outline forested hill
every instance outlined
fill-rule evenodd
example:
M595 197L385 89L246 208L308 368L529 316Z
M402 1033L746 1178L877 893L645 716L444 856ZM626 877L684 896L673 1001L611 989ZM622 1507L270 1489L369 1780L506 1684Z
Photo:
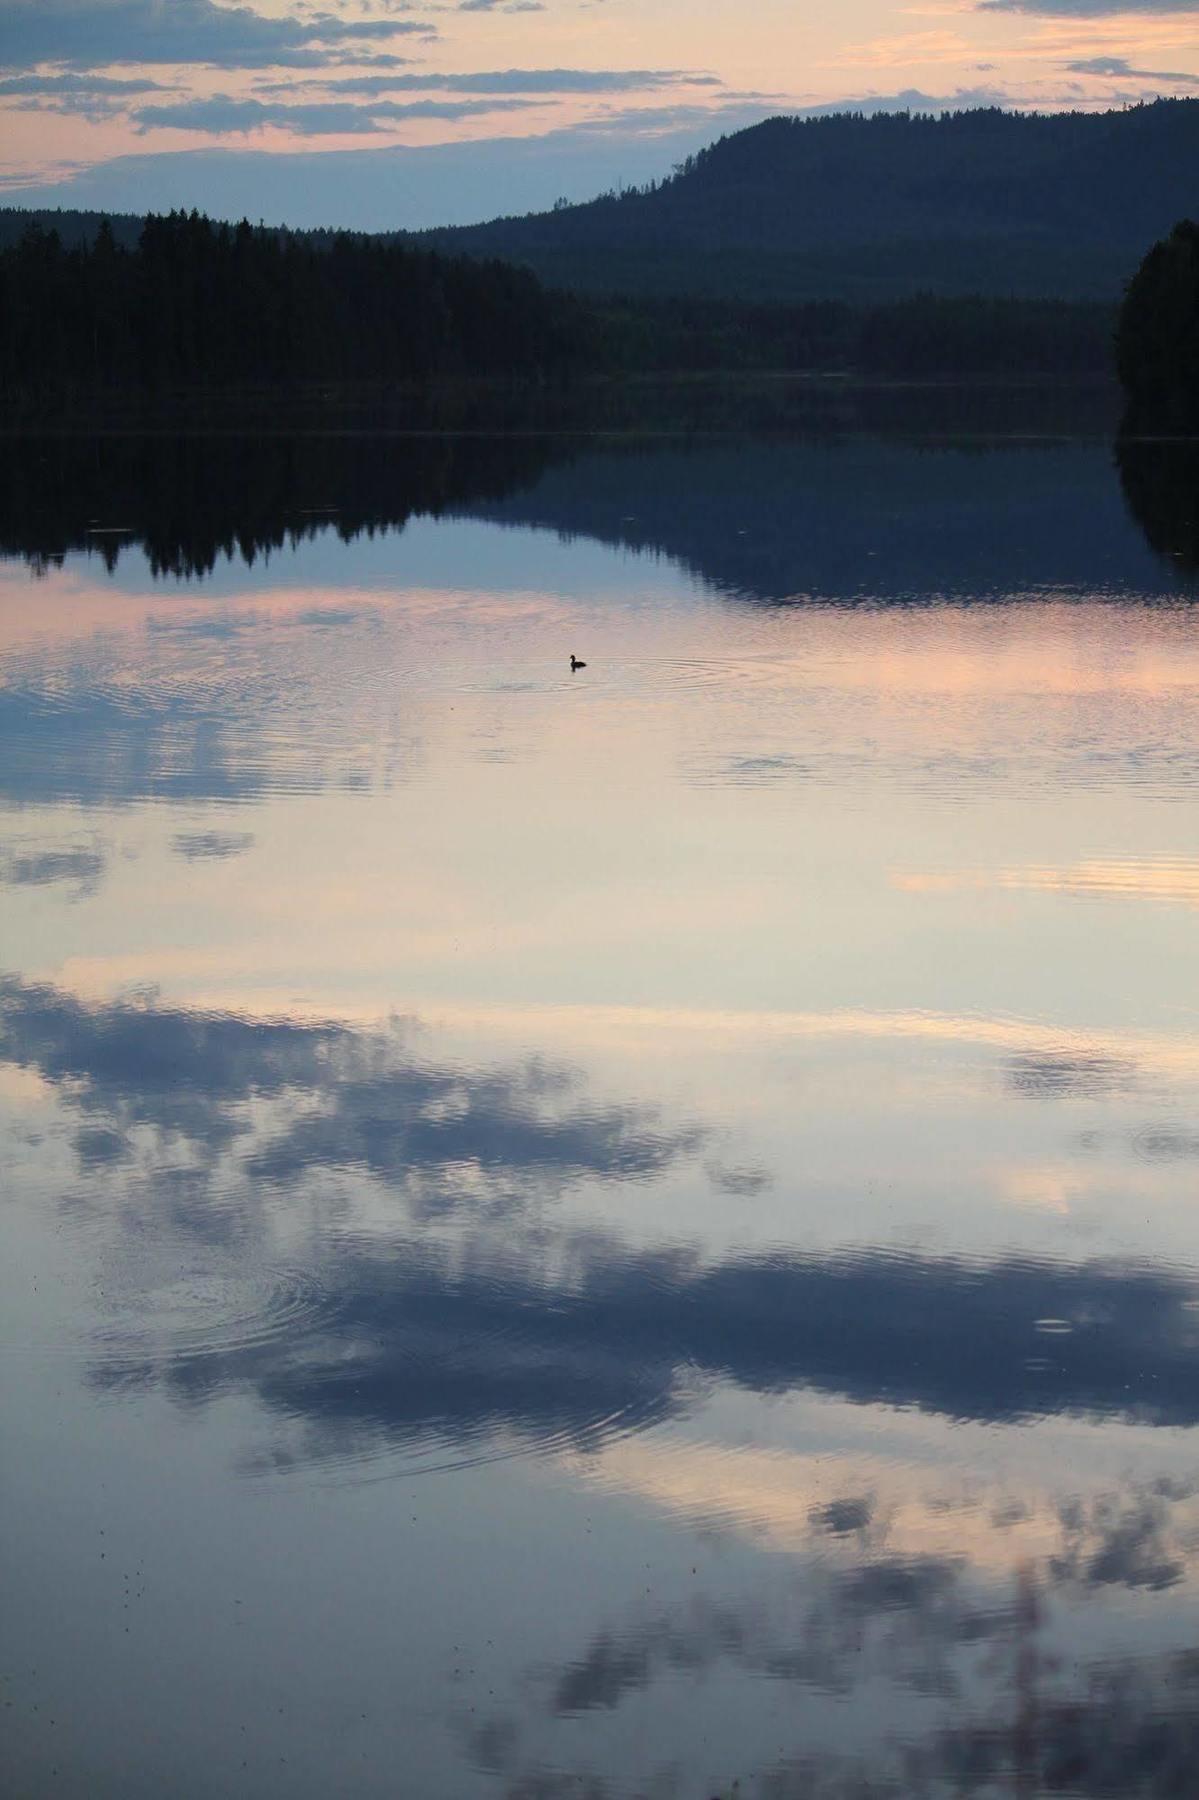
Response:
M1166 100L1100 113L1021 114L986 108L937 116L905 113L772 119L717 141L658 184L542 213L417 234L387 233L373 240L524 264L550 285L600 295L685 296L770 302L838 300L868 305L921 293L1117 302L1147 246L1167 234L1179 218L1199 216L1199 99ZM32 223L53 232L67 250L94 242L100 214L0 210L0 249L16 245ZM331 250L346 238L333 230L268 233L293 249ZM122 215L109 220L114 243L133 251L144 221Z
M1020 114L985 108L938 116L891 114L772 119L722 139L655 186L540 214L421 234L421 241L457 251L524 262L548 282L592 292L699 293L763 299L834 298L869 301L922 291L1116 300L1147 244L1164 235L1179 217L1199 215L1199 99L1165 100L1102 113Z

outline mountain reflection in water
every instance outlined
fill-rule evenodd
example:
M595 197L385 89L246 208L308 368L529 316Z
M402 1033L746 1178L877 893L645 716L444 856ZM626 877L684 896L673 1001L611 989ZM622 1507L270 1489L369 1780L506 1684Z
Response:
M752 600L898 601L922 605L950 594L991 601L1056 585L1109 592L1129 584L1172 591L1172 579L1195 567L1196 448L1185 441L1118 440L1115 457L1122 496L1150 546L1166 561L1156 581L1113 505L1112 451L1103 439L988 433L984 406L966 434L952 426L921 437L918 405L906 420L895 398L868 435L819 410L800 436L710 438L556 435L379 436L325 435L10 439L0 445L0 549L45 569L74 549L96 553L111 571L137 545L157 576L204 577L225 561L254 562L329 533L350 544L362 534L402 531L410 518L460 513L670 555L716 589Z
M829 396L788 431L666 435L51 441L0 463L0 1150L6 1350L5 1791L81 1795L507 1795L835 1797L1190 1794L1199 1640L1199 1268L1192 1235L1199 1063L1194 1031L1198 654L1190 612L1191 449L909 420L892 394L863 429Z

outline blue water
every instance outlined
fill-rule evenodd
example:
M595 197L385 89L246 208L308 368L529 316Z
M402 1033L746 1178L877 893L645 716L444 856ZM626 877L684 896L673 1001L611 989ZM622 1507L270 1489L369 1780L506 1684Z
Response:
M1187 454L1117 458L1105 440L828 435L271 446L43 447L0 522L0 1134L4 1382L3 1790L16 1796L599 1796L1189 1795L1199 1747L1199 1261L1193 1224L1199 1149L1199 646Z

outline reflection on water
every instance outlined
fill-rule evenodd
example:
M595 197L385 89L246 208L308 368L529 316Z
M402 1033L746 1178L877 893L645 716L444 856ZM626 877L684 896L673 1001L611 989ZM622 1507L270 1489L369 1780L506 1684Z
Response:
M668 555L720 591L762 601L929 603L953 594L974 602L1032 592L1172 591L1171 575L1194 567L1199 452L1190 442L1120 439L1115 454L1123 498L1153 550L1175 568L1155 572L1123 517L1108 473L1113 453L1103 438L977 434L918 434L918 396L890 396L890 430L871 436L846 429L846 420L817 412L802 434L703 438L557 435L362 438L348 435L54 438L0 442L0 547L43 573L73 551L88 551L111 571L140 550L155 576L203 577L230 561L253 565L329 536L345 542L401 530L414 517L458 512ZM338 623L339 614L313 612L313 622Z
M762 1394L802 1389L990 1422L1064 1410L1185 1426L1199 1422L1199 1283L1179 1268L1142 1261L1063 1263L1025 1256L969 1260L907 1250L737 1251L710 1262L692 1245L634 1247L588 1230L522 1241L510 1232L564 1190L589 1180L650 1186L681 1160L695 1160L712 1134L701 1125L668 1125L647 1105L589 1104L577 1073L545 1063L470 1070L413 1056L407 1033L206 1015L147 1003L86 1006L54 989L9 981L0 992L0 1048L10 1066L38 1075L64 1101L76 1156L100 1194L100 1171L116 1172L126 1210L138 1194L153 1208L146 1229L172 1228L217 1258L194 1302L203 1336L178 1331L172 1280L164 1328L140 1275L127 1339L106 1327L104 1379L160 1376L195 1393L246 1382L284 1413L399 1440L434 1431L459 1445L488 1427L587 1436L687 1405L687 1376L715 1375ZM262 1233L254 1249L269 1261L279 1195L334 1173L367 1176L403 1205L381 1243L345 1230L333 1261L270 1283L250 1267L249 1221ZM1012 1066L1017 1087L1104 1093L1105 1066L1028 1056ZM453 1252L418 1235L397 1251L399 1231L454 1219L466 1228ZM1151 1155L1193 1156L1192 1141L1159 1131L1139 1145ZM263 1308L231 1316L212 1303L245 1284ZM162 1366L138 1350L161 1334ZM472 1235L502 1225L494 1243Z
M72 551L88 550L112 570L137 546L156 576L181 578L210 575L221 561L255 562L331 532L347 542L364 533L401 529L413 514L436 514L454 502L502 494L539 474L553 446L530 437L383 438L300 434L266 438L115 435L97 439L64 436L7 441L0 446L0 547L44 573Z
M857 434L838 428L766 440L348 439L51 445L5 463L0 584L0 1146L6 1327L5 1788L23 1794L391 1794L470 1795L1186 1795L1193 1789L1199 1611L1199 1272L1193 1234L1199 1059L1194 1027L1198 664L1185 557L1168 554L1193 490L1185 447L1034 441Z
M1126 501L1154 550L1181 572L1192 575L1199 566L1199 444L1185 440L1139 441L1131 438L1118 443L1117 456L1121 484Z

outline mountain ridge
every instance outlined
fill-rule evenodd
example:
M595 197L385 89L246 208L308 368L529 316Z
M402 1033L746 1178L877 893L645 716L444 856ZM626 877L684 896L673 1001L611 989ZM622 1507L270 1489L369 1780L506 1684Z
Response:
M1199 211L1199 99L1169 99L1104 112L1018 113L991 107L943 113L842 113L810 118L776 116L717 140L660 183L544 212L410 235L417 243L524 263L548 283L590 293L689 294L774 300L832 298L868 301L923 292L1115 300L1147 247L1182 217Z
M269 234L326 250L343 237L521 264L547 284L593 298L627 296L639 302L683 299L778 304L835 301L866 307L923 296L1116 303L1146 251L1182 218L1199 216L1199 98L1160 100L1103 112L1019 113L984 107L944 113L882 112L770 118L718 139L658 182L537 213L506 216L475 225L374 233L261 227ZM17 242L30 224L55 230L67 249L93 242L103 214L75 210L0 209L0 247ZM115 242L135 248L144 222L131 215L109 215Z

